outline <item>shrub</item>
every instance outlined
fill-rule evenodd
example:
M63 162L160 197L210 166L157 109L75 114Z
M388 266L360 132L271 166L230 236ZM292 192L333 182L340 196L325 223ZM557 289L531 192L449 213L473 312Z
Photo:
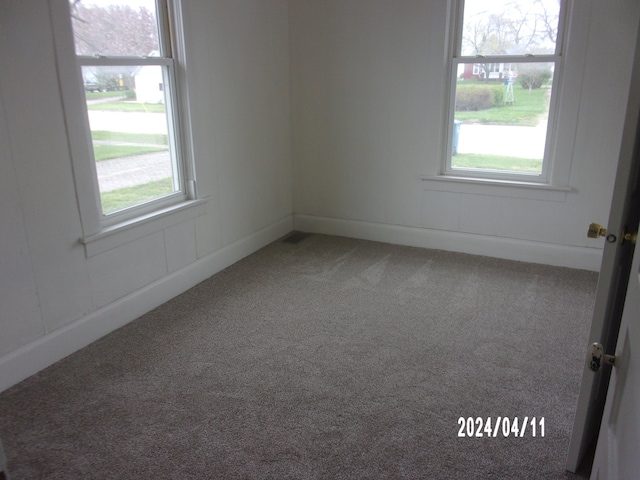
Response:
M502 106L504 103L504 88L501 86L494 86L496 87L491 87L491 89L493 96L493 106Z
M538 89L552 77L552 72L548 67L531 65L522 65L519 70L518 75L518 80L524 89Z
M495 106L499 106L503 104L504 94L503 90L501 86L492 87L488 86L474 87L457 88L456 94L455 111L474 111L487 109Z
M474 111L487 109L493 106L493 95L489 88L480 87L478 88L468 88L458 89L456 93L456 100L455 109L458 111Z

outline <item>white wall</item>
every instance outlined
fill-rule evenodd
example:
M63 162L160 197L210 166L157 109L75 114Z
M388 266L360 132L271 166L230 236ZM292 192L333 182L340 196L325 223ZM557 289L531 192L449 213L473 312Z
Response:
M598 1L581 0L574 3L560 111L556 131L558 141L555 156L568 170L570 193L525 190L496 186L481 186L421 179L438 174L442 149L445 82L444 70L447 0L396 0L303 0L290 2L291 29L292 145L294 164L294 217L296 228L372 239L590 269L599 268L602 242L586 239L586 227L591 220L606 224L629 86L631 62L640 9L637 0Z
M558 125L558 155L568 160L571 193L531 194L519 190L428 182L420 177L437 173L443 127L445 0L184 0L183 9L187 62L187 82L199 197L210 198L200 215L166 224L122 245L88 257L79 240L83 235L67 133L75 128L75 120L65 117L56 67L49 5L39 0L0 0L0 391L131 320L289 231L294 224L299 228L395 242L597 269L601 248L584 237L587 222L595 220L606 222L615 172L639 10L636 0L577 0L575 22L584 25L572 42L574 52L568 60L561 121Z
M64 116L54 54L52 24L48 2L37 0L1 0L0 5L0 197L0 391L136 317L291 230L292 197L290 144L288 7L284 0L189 0L184 2L184 25L188 70L187 75L199 196L210 197L201 216L163 225L142 238L88 258L79 240L83 235L76 196L67 133L76 120Z

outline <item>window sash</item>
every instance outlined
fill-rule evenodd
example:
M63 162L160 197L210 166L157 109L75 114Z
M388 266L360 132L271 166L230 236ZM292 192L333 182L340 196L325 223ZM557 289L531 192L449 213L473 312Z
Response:
M449 108L447 118L447 144L445 150L445 160L442 173L449 176L466 177L474 177L525 182L550 183L552 169L550 152L552 148L554 136L554 124L556 115L557 97L562 67L561 57L553 56L521 57L511 56L507 58L498 56L482 57L482 63L554 63L554 74L551 89L550 107L548 119L541 173L510 172L499 170L464 168L452 168L452 162L455 110L455 103L457 88L457 73L459 65L478 61L478 57L463 57L453 60L450 74L449 101Z
M564 44L566 17L569 0L562 0L559 13L557 34L554 54L492 55L461 55L464 23L464 0L458 0L453 3L451 14L454 25L450 32L450 49L449 89L448 108L445 113L445 140L444 151L445 157L442 163L441 175L465 178L491 179L500 181L548 184L552 182L553 167L550 153L555 139L553 126L557 115L558 95L562 73L562 55ZM465 168L452 168L452 160L454 133L455 106L458 66L467 63L554 63L554 68L550 104L542 165L542 170L540 174L530 174L522 172L508 172L500 170Z
M173 59L168 57L153 57L149 56L141 57L136 57L102 56L77 56L77 61L80 66L148 66L146 65L155 66L165 66L173 68Z

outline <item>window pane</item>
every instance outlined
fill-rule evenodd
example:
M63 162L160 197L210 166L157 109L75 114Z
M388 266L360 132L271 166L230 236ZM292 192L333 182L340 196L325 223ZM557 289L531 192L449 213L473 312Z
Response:
M70 0L72 19L76 50L76 54L80 55L131 56L157 56L159 51L158 30L155 0L137 0L133 2L129 2L114 0Z
M462 36L462 47L461 52L463 56L491 55L553 54L555 50L559 19L560 0L465 0Z
M175 161L171 154L168 123L165 107L165 96L163 67L157 66L127 67L92 67L84 66L82 70L86 93L87 106L95 157L103 211L106 214L153 200L179 191L179 180Z
M463 63L458 66L457 76L451 165L451 169L467 169L539 175L542 171L553 76L554 63Z

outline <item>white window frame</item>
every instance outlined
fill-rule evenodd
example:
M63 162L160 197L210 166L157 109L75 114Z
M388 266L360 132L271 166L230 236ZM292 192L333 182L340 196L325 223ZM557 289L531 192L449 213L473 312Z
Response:
M83 236L80 240L85 246L86 253L89 257L175 224L206 213L206 199L197 197L188 97L186 85L186 58L181 11L181 0L156 0L159 20L171 37L160 34L162 57L80 57L76 55L70 12L69 0L49 0L50 11L54 32L54 47L56 51L58 75L64 112ZM171 134L174 142L169 142L174 151L177 166L175 174L181 184L179 192L108 215L103 215L92 141L81 69L82 65L159 65L166 68L169 73L165 75L166 89L173 89L166 105L167 117L172 119Z
M446 110L444 132L446 132L446 142L443 149L444 157L440 173L441 177L484 180L526 185L551 185L560 176L562 167L552 158L556 140L554 133L559 101L559 93L562 80L563 60L566 47L566 27L570 0L561 0L555 52L551 54L465 56L461 55L462 45L464 10L464 0L451 0L450 7L449 50L448 83L448 106ZM480 169L452 168L453 133L455 113L455 101L458 65L468 63L476 63L480 57L483 63L500 63L504 64L523 63L554 63L554 72L542 170L540 174L515 173Z

